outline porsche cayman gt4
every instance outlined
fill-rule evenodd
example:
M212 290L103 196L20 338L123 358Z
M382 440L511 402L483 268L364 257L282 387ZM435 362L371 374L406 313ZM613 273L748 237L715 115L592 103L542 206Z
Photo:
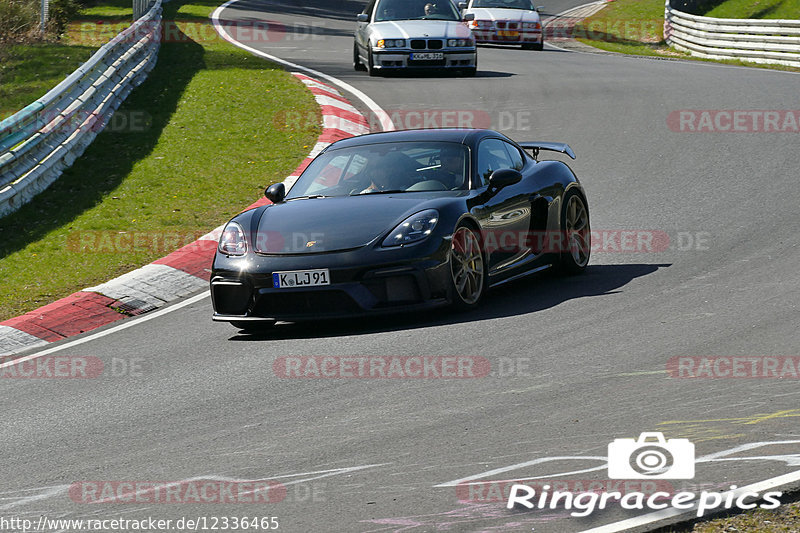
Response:
M488 289L540 271L557 268L567 273L580 273L587 267L590 251L589 207L582 185L566 163L554 160L539 161L539 151L548 150L575 156L568 144L545 142L516 142L493 130L440 129L436 130L411 130L370 134L338 141L317 155L287 193L283 183L269 187L265 194L272 203L240 213L224 227L213 262L211 284L215 321L226 321L245 329L284 320L291 321L418 310L448 305L465 310L477 306Z

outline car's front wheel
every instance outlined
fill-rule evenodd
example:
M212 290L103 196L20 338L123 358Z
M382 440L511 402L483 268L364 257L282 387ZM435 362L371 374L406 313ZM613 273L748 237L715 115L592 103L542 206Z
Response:
M560 256L560 262L561 270L568 274L577 274L583 272L588 264L591 250L591 234L588 208L581 194L573 189L565 194L562 212L562 226L564 242Z
M449 258L451 275L452 304L456 309L465 310L476 307L484 295L487 284L487 272L479 238L476 233L470 226L460 224L453 233Z

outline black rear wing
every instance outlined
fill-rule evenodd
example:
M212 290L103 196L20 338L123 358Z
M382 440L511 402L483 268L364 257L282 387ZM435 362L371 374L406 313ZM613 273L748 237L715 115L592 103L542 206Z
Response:
M538 160L538 157L540 150L556 151L557 152L564 153L573 159L577 159L573 151L570 146L565 143L547 142L520 142L519 145L526 150L531 150L534 159Z

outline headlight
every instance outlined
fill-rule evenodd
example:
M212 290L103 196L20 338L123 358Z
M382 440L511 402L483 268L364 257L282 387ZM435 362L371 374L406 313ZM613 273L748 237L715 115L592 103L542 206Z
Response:
M220 253L231 256L239 256L244 255L247 251L247 245L243 229L237 222L229 222L224 229L220 237L218 248Z
M449 39L448 42L448 46L453 47L465 47L470 46L473 44L471 39Z
M387 247L403 245L421 241L429 236L439 220L439 213L432 208L410 216L397 226L386 238L381 245Z
M480 29L490 29L492 26L492 22L488 20L474 20L469 22L469 28Z
M376 42L376 48L401 48L405 47L405 40L401 39L381 39Z
M525 29L540 29L542 25L538 22L527 22L522 24L522 28Z

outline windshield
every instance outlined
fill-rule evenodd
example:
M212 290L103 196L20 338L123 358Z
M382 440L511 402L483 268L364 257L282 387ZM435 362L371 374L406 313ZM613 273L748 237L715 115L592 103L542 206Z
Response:
M467 171L469 160L466 147L460 143L440 142L400 142L366 145L330 151L319 155L303 173L287 195L287 199L314 196L344 196L396 192L463 190L468 187Z
M460 15L450 0L380 0L376 8L374 21L378 22L383 21L410 20L438 20L461 21Z
M534 10L533 3L529 0L474 0L472 7L477 8L502 8L515 9Z

